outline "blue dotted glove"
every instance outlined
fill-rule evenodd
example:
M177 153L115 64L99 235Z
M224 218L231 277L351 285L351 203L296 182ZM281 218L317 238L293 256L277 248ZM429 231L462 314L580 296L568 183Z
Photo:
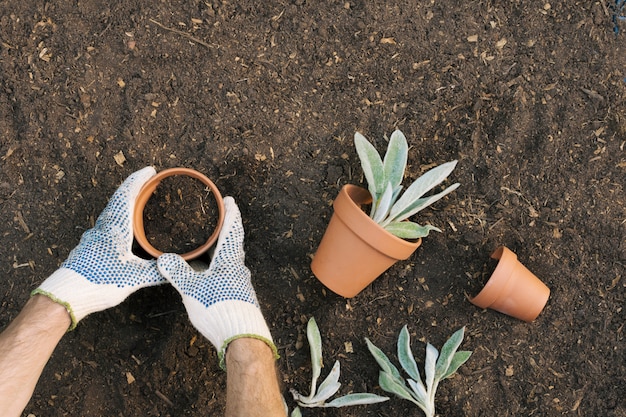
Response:
M147 167L130 175L113 195L108 204L98 218L94 227L84 233L79 244L70 253L59 269L43 282L31 295L42 294L65 306L70 314L72 322L70 330L74 328L80 320L90 313L103 310L117 305L138 289L166 282L158 271L155 260L143 260L132 253L133 232L132 215L136 198L142 186L156 173L154 167Z
M224 368L224 356L228 344L238 338L250 337L265 341L272 349L277 358L277 351L266 323L260 309L255 292L250 279L251 274L244 262L245 255L243 247L244 233L240 212L232 197L224 197L225 217L211 263L207 269L205 264L198 270L188 264L177 254L163 254L157 260L159 271L180 293L191 323L217 348L221 366Z

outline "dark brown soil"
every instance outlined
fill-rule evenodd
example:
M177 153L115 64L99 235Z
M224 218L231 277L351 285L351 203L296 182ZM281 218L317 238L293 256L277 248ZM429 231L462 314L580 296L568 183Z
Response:
M180 165L201 170L238 203L245 223L247 260L259 299L282 356L278 363L288 405L294 407L287 389L308 390L310 368L304 323L314 315L322 332L325 364L341 359L342 394L357 390L382 393L377 384L378 367L365 348L365 336L391 355L401 326L408 323L417 356L422 359L426 340L438 346L459 327L468 326L462 348L475 352L457 376L441 384L436 402L441 416L626 416L625 310L626 298L626 152L626 33L614 34L609 1L565 2L482 1L472 2L264 1L122 1L36 2L6 0L0 3L0 209L1 236L0 321L4 327L18 312L34 288L59 266L106 204L109 197L128 174L149 164L162 169ZM218 368L214 348L191 327L177 293L169 285L140 291L116 308L89 316L63 339L45 370L25 416L155 416L222 415L225 405L225 374ZM386 136L399 127L411 144L407 183L433 164L460 159L450 179L463 185L417 219L441 227L444 233L432 233L411 258L397 264L358 296L348 301L325 290L310 271L309 264L332 212L331 201L344 183L364 184L351 137L359 130L383 151ZM553 292L540 318L530 324L473 306L467 299L479 285L491 250L506 244ZM421 412L405 400L396 399L376 406L304 411L310 416L420 416Z
M158 250L165 253L176 253L181 254L189 252L204 244L215 231L219 214L216 201L209 188L200 181L190 177L177 175L165 178L159 184L144 208L144 230L149 243Z

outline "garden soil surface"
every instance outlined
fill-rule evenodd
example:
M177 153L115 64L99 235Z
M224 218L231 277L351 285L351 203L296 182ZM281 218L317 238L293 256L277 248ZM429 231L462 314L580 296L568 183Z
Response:
M128 175L144 166L196 168L214 181L224 195L234 196L241 210L246 234L247 261L259 300L281 356L277 364L287 404L293 409L289 388L308 394L311 370L305 332L307 319L316 318L323 338L324 377L335 360L341 361L341 395L353 392L384 393L378 385L378 369L364 342L366 336L395 360L395 345L400 328L406 324L421 369L427 341L438 347L457 329L467 327L461 349L474 352L458 374L440 384L436 406L440 416L626 416L626 267L626 79L626 27L614 32L612 0L563 2L483 1L248 1L95 1L37 2L5 0L0 4L0 268L0 327L16 316L34 288L58 267L105 206L110 196ZM226 374L219 369L214 348L191 326L178 294L168 285L138 291L117 307L87 317L61 341L44 371L24 416L218 416L224 413ZM352 141L356 130L366 135L382 153L393 130L402 129L411 145L405 185L433 166L458 158L459 164L446 183L461 182L461 187L414 218L439 227L408 260L399 262L357 296L347 300L324 288L311 272L310 262L332 213L332 201L344 183L366 185ZM469 303L490 271L489 254L503 244L552 289L546 308L530 324ZM338 409L305 409L304 416L422 416L421 410L408 401L394 398L382 404Z

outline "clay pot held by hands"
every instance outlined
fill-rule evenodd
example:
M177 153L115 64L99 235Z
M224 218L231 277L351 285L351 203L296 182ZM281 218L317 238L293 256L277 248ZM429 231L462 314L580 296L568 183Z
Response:
M218 209L218 217L217 224L213 233L204 244L189 252L180 255L186 260L192 260L198 257L207 251L217 240L224 220L225 210L223 199L219 191L213 182L203 174L193 169L179 167L163 170L151 178L145 183L136 199L133 215L133 226L135 238L139 244L147 253L156 258L163 253L151 245L146 236L144 228L143 214L146 204L162 180L168 177L176 175L185 175L197 179L209 187L216 201Z
M374 221L362 210L361 206L371 202L371 195L366 189L352 185L345 185L333 203L334 211L328 226L312 262L311 268L316 277L327 287L334 292L346 298L354 297L381 274L399 260L407 259L421 244L421 238L413 242L399 238L388 232Z
M469 301L481 308L490 308L513 317L529 322L533 321L543 309L550 295L550 289L521 263L519 262L515 253L503 246L496 249L490 257L499 261L490 279L478 295Z

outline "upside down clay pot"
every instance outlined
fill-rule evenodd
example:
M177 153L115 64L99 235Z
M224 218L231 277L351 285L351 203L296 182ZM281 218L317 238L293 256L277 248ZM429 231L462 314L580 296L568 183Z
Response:
M158 173L145 183L140 192L135 202L135 206L133 214L133 226L135 238L139 244L147 253L156 258L163 253L151 245L145 234L143 214L146 204L162 180L168 177L176 175L185 175L196 179L209 187L216 201L218 209L218 217L217 224L214 231L205 243L191 251L180 255L186 260L192 260L198 257L207 251L217 240L224 220L225 210L223 199L219 191L213 182L203 174L193 169L179 167L164 170Z
M519 262L515 253L504 246L497 248L490 257L499 261L491 277L478 295L469 301L481 308L490 308L513 317L529 322L533 321L543 309L550 295L550 289L520 262Z
M371 202L371 195L366 189L352 185L344 185L333 204L334 212L312 262L311 267L314 274L327 288L346 298L354 297L397 261L406 259L421 245L421 238L413 242L396 237L377 224L360 207Z

